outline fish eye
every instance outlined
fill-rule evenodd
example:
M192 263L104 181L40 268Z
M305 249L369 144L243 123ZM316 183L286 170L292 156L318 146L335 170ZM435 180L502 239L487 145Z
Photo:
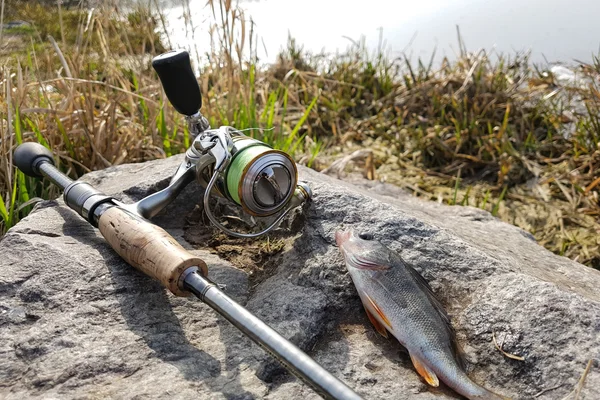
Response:
M368 233L361 233L358 235L360 239L369 241L374 239L374 236L372 234Z

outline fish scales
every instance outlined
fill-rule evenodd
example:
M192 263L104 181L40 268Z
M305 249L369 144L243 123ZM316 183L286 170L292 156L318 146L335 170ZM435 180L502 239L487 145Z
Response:
M432 386L438 386L440 380L459 393L472 400L496 400L505 398L482 387L470 379L464 370L463 362L449 318L426 281L416 270L406 263L396 254L379 242L365 236L361 237L352 231L344 232L336 232L336 240L344 256L348 270L371 321L380 333L387 336L387 330L406 347L419 374Z

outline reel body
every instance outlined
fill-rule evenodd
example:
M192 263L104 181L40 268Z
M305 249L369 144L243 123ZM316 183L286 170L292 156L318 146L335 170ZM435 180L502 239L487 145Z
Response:
M196 181L205 188L203 201L206 214L213 224L226 233L238 237L257 237L274 228L289 211L309 200L312 195L309 187L305 184L298 184L297 169L293 160L284 152L274 149L262 142L247 136L231 127L221 127L217 130L209 130L204 132L194 140L194 144L186 153L185 165L195 165ZM210 209L209 199L212 192L229 200L242 208L244 212L255 217L269 217L279 213L275 221L260 233L240 233L227 229L215 218Z
M158 73L168 98L178 111L186 116L194 140L191 146L186 152L185 159L175 173L168 187L143 199L132 205L120 205L146 218L150 218L155 215L174 199L186 185L195 180L205 189L203 199L204 209L207 216L214 225L229 235L248 238L260 236L277 226L289 211L309 201L312 196L310 188L304 183L299 183L297 167L292 158L284 152L272 148L263 142L247 136L233 127L222 126L217 129L211 129L206 118L199 111L202 102L199 87L192 71L188 53L182 49L160 55L153 60L153 66ZM243 233L232 231L219 222L210 209L209 199L214 194L227 199L253 217L271 217L276 219L268 227L259 232L251 233Z

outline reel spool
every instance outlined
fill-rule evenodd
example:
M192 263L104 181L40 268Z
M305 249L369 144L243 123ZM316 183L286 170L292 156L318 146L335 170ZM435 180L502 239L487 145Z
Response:
M242 207L245 212L251 215L261 217L271 216L279 211L287 204L294 192L297 182L297 169L295 163L286 153L274 149L262 142L233 131L235 136L232 135L233 147L229 164L224 173L223 179L216 179L215 188L221 196L226 198ZM208 160L209 165L197 164L197 180L203 187L207 187L214 170L211 160Z
M214 225L229 235L248 238L260 236L274 228L285 216L288 212L310 200L312 196L309 186L298 182L298 172L295 163L289 155L258 140L249 137L232 127L224 126L217 129L210 129L208 122L199 111L202 101L200 90L192 70L189 55L185 50L173 50L154 58L152 65L158 74L169 100L178 112L186 116L194 140L191 147L187 150L185 160L180 166L171 181L169 187L144 199L136 204L136 212L148 218L154 215L170 202L191 181L195 179L205 190L203 201L206 214ZM229 200L241 208L246 213L255 217L276 217L275 221L262 231L255 233L241 233L230 230L222 225L212 213L209 206L209 200L212 192Z

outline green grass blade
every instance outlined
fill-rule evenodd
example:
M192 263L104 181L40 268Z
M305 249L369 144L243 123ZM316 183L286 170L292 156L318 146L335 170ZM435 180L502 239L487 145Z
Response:
M275 107L278 95L277 92L273 92L269 95L268 102L268 106L264 108L266 109L264 110L268 110L268 115L266 123L266 128L268 129L272 127L273 127L273 123L275 111Z
M30 198L28 191L25 175L20 171L17 171L17 179L18 193L18 197L17 202L19 205L27 202Z
M461 202L461 206L469 206L469 197L472 186L468 186L468 187L462 201Z
M190 147L190 134L189 129L187 124L184 124L183 132L184 148L186 149Z
M304 142L305 136L306 138L306 133L304 133L295 141L291 148L285 151L293 158L295 157L295 154L299 145Z
M5 204L4 200L1 195L0 198L0 218L1 216L5 227L6 226L8 225L9 217L8 211ZM1 233L3 234L5 232L0 232Z
M288 88L285 88L283 96L283 100L282 111L280 128L279 133L279 137L283 136L284 123L287 111L288 103Z
M453 198L451 204L452 205L456 205L456 201L460 182L461 170L459 169L455 182L454 190L453 194Z
M148 122L149 116L149 110L148 106L146 102L143 98L139 98L139 103L142 114L142 119L144 127L145 125L146 127ZM140 92L139 91L139 83L135 73L131 73L132 78L132 82L136 93Z
M161 107L160 111L157 117L157 126L158 132L161 138L162 138L163 148L167 157L170 157L172 154L171 144L168 130L166 124L165 118L164 107Z
M490 190L488 189L484 197L483 202L481 206L481 209L485 210L490 194Z
M503 201L507 191L508 187L509 186L505 185L502 190L501 194L493 208L492 213L493 216L497 216L499 211L500 203Z
M42 134L39 128L36 123L34 123L31 119L27 118L26 117L26 122L34 133L38 142L48 149L50 149L50 147L48 143Z
M9 210L7 214L6 222L5 227L6 230L10 229L16 222L15 219L15 206L17 195L17 176L15 173L15 178L13 181L13 186L10 199Z
M306 121L312 109L318 101L319 96L316 96L311 102L300 119L295 126L284 144L284 148L280 150L287 151L291 147L297 134L299 130Z
M15 106L14 127L14 128L15 130L15 135L17 144L19 145L23 143L23 139L20 114L19 107L20 106L16 105Z
M65 129L62 123L58 117L56 115L55 120L58 130L60 133L69 154L71 158L72 158L76 159L75 154L73 143L67 134Z

